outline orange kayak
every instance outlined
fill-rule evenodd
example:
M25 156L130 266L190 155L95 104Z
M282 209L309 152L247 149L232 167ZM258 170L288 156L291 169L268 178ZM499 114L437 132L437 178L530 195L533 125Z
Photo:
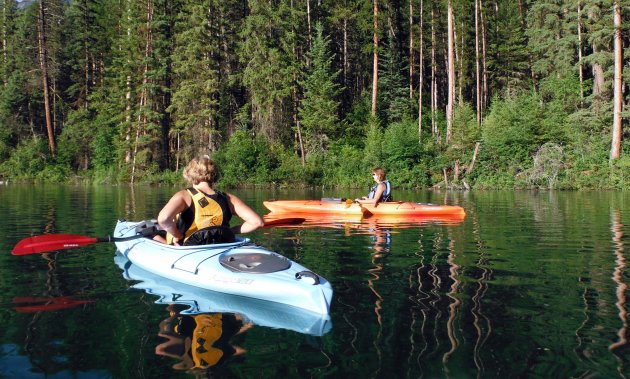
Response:
M304 200L277 200L275 201L264 201L263 204L267 208L273 213L293 213L316 214L327 214L350 215L362 216L366 210L355 203L347 204L346 202L338 201Z
M263 202L264 206L269 209L272 213L293 213L316 214L356 215L365 217L376 216L409 217L407 216L426 217L436 217L434 216L461 218L465 217L465 212L463 208L459 206L425 204L410 202L392 202L380 203L376 206L369 204L361 205L356 203L348 204L346 202L338 201L304 200L278 200L276 201L267 201Z

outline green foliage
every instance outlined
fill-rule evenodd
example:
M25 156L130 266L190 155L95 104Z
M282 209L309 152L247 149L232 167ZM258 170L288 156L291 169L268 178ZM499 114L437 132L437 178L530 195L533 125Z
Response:
M13 151L9 159L0 164L0 173L3 176L18 179L32 179L53 182L61 182L66 178L68 173L66 167L61 165L57 165L49 159L48 145L46 140L41 138L37 137L24 141Z
M299 108L299 113L304 129L304 138L307 152L323 153L327 147L327 141L336 138L338 134L338 114L339 102L337 98L340 92L339 85L335 82L340 71L333 72L331 68L333 57L328 51L329 39L323 35L323 28L321 23L317 23L315 29L316 34L312 48L308 55L312 65L307 70L306 79L302 82L304 89L304 95Z
M503 100L495 99L482 128L482 148L480 156L483 161L484 169L499 172L505 171L513 175L529 164L529 156L537 147L537 136L543 116L540 107L540 101L535 93L531 93L514 99Z
M364 183L370 168L366 167L363 158L363 151L351 145L343 144L336 144L331 147L322 166L323 178L322 180L324 185L329 186L355 187L360 183Z
M70 113L68 121L57 140L59 152L57 158L58 163L62 164L68 167L79 168L86 170L89 168L91 149L90 144L94 133L89 113L86 109L81 108Z
M409 98L410 83L417 95L418 71L409 79L409 63L408 36L418 36L420 24L409 25L406 7L391 2L380 6L378 107L376 118L371 111L373 4L365 1L321 2L310 9L315 28L309 28L305 7L293 1L231 0L154 0L149 10L143 2L108 0L46 1L47 63L52 114L59 152L53 161L46 145L47 136L38 39L38 3L6 0L0 22L5 42L0 67L0 175L23 179L70 180L87 177L99 183L132 181L180 183L181 175L172 168L202 152L214 152L224 172L223 185L285 185L366 186L372 166L387 167L389 176L397 187L429 186L443 181L443 169L452 178L455 165L465 169L472 160L477 142L481 144L473 172L460 171L460 178L475 187L627 188L628 138L622 140L622 159L609 163L612 116L612 24L609 1L582 1L578 20L578 6L566 0L482 3L487 94L495 97L483 114L483 126L477 125L475 76L476 54L473 3L454 2L457 41L456 90L459 102L454 111L452 139L445 141L445 99L447 79L444 58L446 27L443 5L428 3L424 10L424 73L423 98L427 104L432 89L437 95L436 113L423 108L422 135L418 136L417 98ZM296 135L299 120L307 154L302 163ZM430 50L436 46L435 89L429 81L432 73ZM577 24L581 25L583 60L578 62ZM438 132L432 135L429 125L435 120ZM581 63L583 79L577 74Z
M528 185L538 187L543 187L551 189L555 188L558 180L558 176L563 170L565 166L564 160L565 156L563 148L557 144L551 143L545 143L535 154L533 158L533 166L519 174L525 181Z
M445 153L446 157L451 163L458 160L463 163L471 162L474 151L475 144L481 140L481 131L480 127L477 123L476 115L470 104L466 103L454 109L453 122L453 134L449 145Z
M265 141L256 138L246 131L239 129L224 146L223 148L213 155L221 171L221 185L229 187L256 183L259 177L267 178L272 165L275 163L268 146Z
M428 165L431 163L433 154L428 151L431 149L432 142L427 142L427 144L420 145L418 135L418 126L416 120L396 123L391 125L385 130L383 144L383 154L385 157L385 165L388 171L388 179L397 187L409 188L422 187L430 185L430 171Z
M364 163L366 167L375 167L384 165L383 142L383 133L377 119L373 118L369 121L364 150Z
M397 47L392 35L388 34L387 43L383 50L381 62L379 65L379 91L378 108L381 110L379 114L386 124L397 122L407 119L411 119L415 103L409 96L409 89L402 73L403 69Z

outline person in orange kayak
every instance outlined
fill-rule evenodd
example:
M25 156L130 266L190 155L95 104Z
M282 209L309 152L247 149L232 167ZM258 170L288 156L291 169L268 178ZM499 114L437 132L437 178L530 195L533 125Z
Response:
M386 202L393 201L392 193L391 188L391 184L386 178L385 171L382 167L377 167L372 170L373 178L376 183L370 190L368 195L363 197L359 199L355 199L355 201L361 204L374 204L376 205L381 202Z
M157 222L166 233L166 237L158 235L154 239L164 243L176 245L198 245L203 244L233 242L236 234L248 233L264 225L263 219L243 201L233 194L219 191L214 189L214 185L218 178L218 170L215 164L207 155L192 159L184 169L183 176L192 186L175 193L159 213ZM243 224L230 228L230 218L235 214L245 222Z

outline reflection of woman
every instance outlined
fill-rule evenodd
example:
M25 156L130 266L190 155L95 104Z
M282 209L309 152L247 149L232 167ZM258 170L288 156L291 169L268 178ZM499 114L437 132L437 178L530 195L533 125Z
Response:
M171 306L167 307L171 315L160 323L160 330L157 336L164 337L166 341L158 345L155 350L156 354L175 358L180 361L172 366L176 370L207 369L222 363L232 356L240 355L247 352L240 347L231 345L229 341L233 336L242 333L251 328L252 324L244 324L240 315L225 313L208 313L193 315L181 315Z

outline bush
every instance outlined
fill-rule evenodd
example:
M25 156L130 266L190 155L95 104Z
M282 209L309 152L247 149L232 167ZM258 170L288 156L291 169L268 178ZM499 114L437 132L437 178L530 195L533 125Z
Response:
M362 186L364 183L370 168L365 165L363 158L363 151L353 146L345 144L334 144L329 150L324 160L322 169L323 175L322 180L322 184L328 186L340 186L352 188L353 187Z
M538 130L541 124L542 116L538 98L534 93L527 95L523 95L513 100L503 100L495 99L482 128L482 141L483 147L480 154L480 158L483 162L483 169L493 172L507 171L512 175L522 170L524 166L531 165L530 155L537 149L537 138Z
M31 179L36 177L49 163L49 151L47 141L39 137L26 140L19 144L17 148L12 151L9 158L0 166L0 171L10 178L19 179Z
M270 152L267 143L254 137L245 130L238 130L221 149L214 154L213 158L217 163L221 172L221 184L228 187L267 181L269 179L270 173L276 161Z

